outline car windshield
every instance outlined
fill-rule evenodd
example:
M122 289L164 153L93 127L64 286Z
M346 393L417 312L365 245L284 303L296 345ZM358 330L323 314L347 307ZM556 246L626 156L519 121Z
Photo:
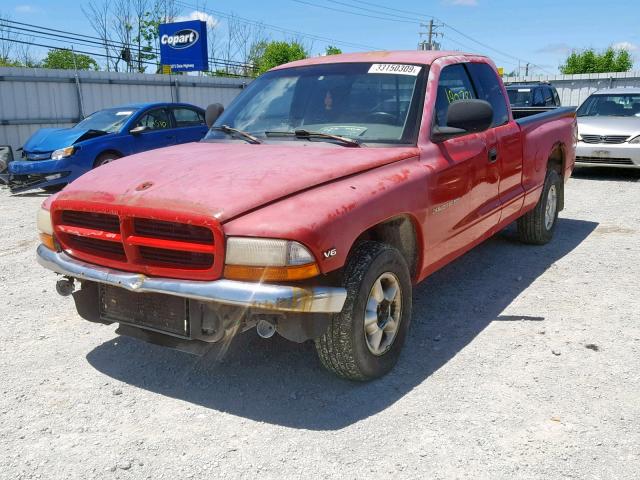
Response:
M248 87L215 122L214 127L226 126L241 130L257 137L295 141L300 137L283 134L298 131L313 132L355 139L362 143L415 143L419 126L419 117L426 67L404 64L340 63L290 68L268 72L251 83ZM228 138L222 130L213 128L206 136L205 140ZM332 141L314 135L313 140Z
M583 103L577 111L577 116L609 116L640 117L640 93L636 94L624 94L592 95Z
M97 130L112 133L119 131L122 126L137 110L132 108L121 108L119 109L109 109L98 111L87 117L76 125L75 128L90 130Z
M531 106L531 88L508 88L507 91L509 99L511 106L516 107L527 107Z

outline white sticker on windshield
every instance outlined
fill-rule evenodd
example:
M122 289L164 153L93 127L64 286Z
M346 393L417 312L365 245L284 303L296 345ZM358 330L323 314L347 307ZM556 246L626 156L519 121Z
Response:
M413 76L417 76L421 70L422 67L413 65L399 64L372 64L372 65L367 73L390 74L396 74Z
M130 115L134 112L130 111L119 111L115 114L118 116L123 116Z
M530 92L531 90L532 89L524 88L518 88L518 90L516 91L523 93Z

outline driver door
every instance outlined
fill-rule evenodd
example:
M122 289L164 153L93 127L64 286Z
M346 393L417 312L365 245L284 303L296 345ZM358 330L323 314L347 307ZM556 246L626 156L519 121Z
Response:
M493 128L484 132L468 134L430 145L430 150L424 153L425 159L433 164L434 173L430 188L430 207L425 230L432 260L437 261L466 248L498 223L500 212L500 204L498 194L499 173L497 164L493 157L497 140ZM449 106L459 100L479 98L478 92L464 63L453 63L443 67L440 73L434 110L433 125L445 126Z
M176 135L175 130L172 125L170 114L166 108L162 107L158 108L154 108L142 114L133 127L145 126L148 129L136 134L132 134L133 138L133 152L136 153L172 145L176 144Z

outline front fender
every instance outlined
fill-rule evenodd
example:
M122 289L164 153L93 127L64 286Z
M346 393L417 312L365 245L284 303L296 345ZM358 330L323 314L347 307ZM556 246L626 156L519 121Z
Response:
M276 202L227 222L223 226L225 234L231 236L248 236L296 240L310 248L317 260L322 273L328 273L342 267L345 263L352 246L361 234L373 226L399 215L408 215L416 226L423 225L427 214L428 196L427 180L428 168L414 157L320 186ZM422 231L418 228L418 248L423 249Z

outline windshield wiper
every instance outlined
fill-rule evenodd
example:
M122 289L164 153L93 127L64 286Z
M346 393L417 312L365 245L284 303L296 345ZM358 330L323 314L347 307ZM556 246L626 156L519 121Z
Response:
M232 136L237 135L245 140L249 143L254 144L261 144L262 142L256 137L247 132L231 127L227 125L222 125L218 126L212 126L210 130L220 131L227 134Z
M361 147L361 144L356 140L346 137L319 132L308 131L303 129L298 129L293 131L266 131L265 134L267 137L290 136L301 139L312 139L310 138L324 139L337 141L346 146L353 147Z

